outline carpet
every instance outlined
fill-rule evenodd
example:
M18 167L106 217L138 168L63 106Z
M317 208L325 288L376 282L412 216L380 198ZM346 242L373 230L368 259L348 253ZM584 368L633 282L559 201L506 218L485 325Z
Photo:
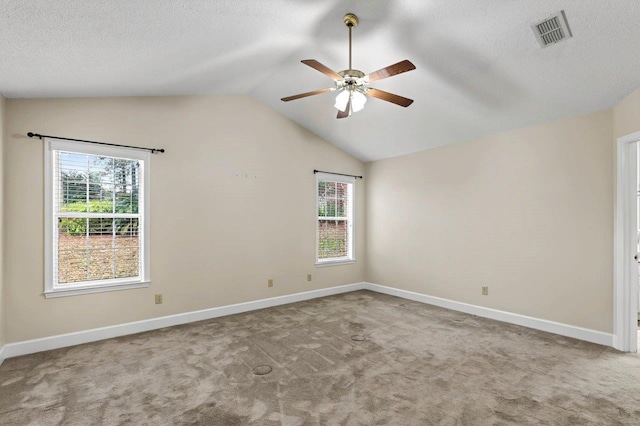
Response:
M0 424L5 425L387 425L573 425L577 424L640 425L640 355L620 353L610 348L367 291L354 292L46 352L8 359L0 368ZM263 365L273 370L267 375L255 375L254 370Z

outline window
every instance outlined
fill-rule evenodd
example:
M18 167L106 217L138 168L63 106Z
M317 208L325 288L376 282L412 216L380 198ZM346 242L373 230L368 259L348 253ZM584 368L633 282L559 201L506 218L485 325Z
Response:
M46 139L45 144L45 205L46 215L45 234L46 256L45 297L53 297L148 286L149 279L148 214L149 184L149 153L131 149L91 145L81 143Z
M316 265L320 266L344 263L350 263L354 261L353 230L353 220L354 178L321 173L317 173L317 242L316 246L317 250Z

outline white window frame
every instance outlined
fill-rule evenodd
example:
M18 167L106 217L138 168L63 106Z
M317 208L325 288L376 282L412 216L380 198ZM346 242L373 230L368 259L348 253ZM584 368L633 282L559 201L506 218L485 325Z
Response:
M45 277L44 294L46 298L69 296L92 293L148 287L150 282L149 216L150 188L150 152L120 147L115 147L52 139L44 139L45 175ZM140 217L139 231L140 235L140 259L142 260L138 277L89 281L59 285L54 281L54 265L57 260L56 237L55 233L58 232L57 217L54 207L54 200L53 193L57 177L53 151L59 151L136 160L140 160L142 183L139 189L140 193L138 210Z
M334 266L355 263L355 223L354 219L355 201L355 178L351 177L318 172L316 175L315 193L316 201L315 215L316 229L316 267ZM319 183L322 181L335 182L349 184L348 194L347 213L348 253L346 257L321 259L319 257L319 225L320 217L318 216L319 204Z

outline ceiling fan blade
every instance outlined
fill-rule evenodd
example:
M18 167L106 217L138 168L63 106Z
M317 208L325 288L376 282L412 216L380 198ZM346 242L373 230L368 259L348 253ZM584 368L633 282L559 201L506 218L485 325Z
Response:
M309 92L307 92L287 97L280 99L285 102L286 102L299 99L302 98L319 94L331 92L335 90L336 89L330 88L326 88L328 89L321 89Z
M338 116L335 118L346 118L350 116L351 114L351 98L349 98L348 102L347 100L347 105L344 109L344 111L338 111Z
M366 77L370 83L386 78L406 72L416 69L415 65L408 60L405 60L379 70L371 73Z
M376 98L390 102L399 105L403 107L407 107L413 103L413 100L397 95L387 92L378 89L370 88L365 93L370 96Z
M336 81L342 80L344 78L338 74L334 71L317 61L312 59L302 60L301 62L321 72Z

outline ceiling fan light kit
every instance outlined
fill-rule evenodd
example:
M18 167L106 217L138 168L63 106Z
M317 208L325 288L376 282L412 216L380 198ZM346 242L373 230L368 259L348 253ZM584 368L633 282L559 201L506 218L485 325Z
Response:
M357 112L364 108L366 101L366 96L362 93L358 91L351 91L345 90L338 94L334 105L338 110L343 111L345 110L348 102L351 101L351 105L353 112Z
M352 68L352 29L357 26L359 22L356 15L349 13L344 16L344 22L349 31L349 68L342 71L336 72L317 61L312 59L300 61L333 79L335 84L334 88L321 89L287 97L280 99L286 102L306 97L335 91L339 92L336 98L334 106L339 110L337 119L349 117L353 113L362 110L367 100L367 96L374 97L406 108L413 103L413 100L387 92L369 87L369 84L392 76L416 69L415 65L409 61L405 60L366 75L362 71Z

